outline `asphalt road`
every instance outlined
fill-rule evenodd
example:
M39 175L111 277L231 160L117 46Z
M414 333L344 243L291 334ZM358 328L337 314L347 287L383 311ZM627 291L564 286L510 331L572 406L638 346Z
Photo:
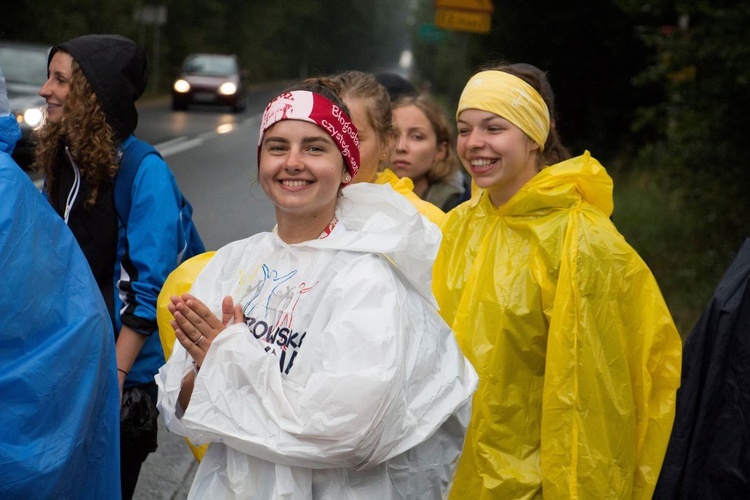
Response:
M158 445L157 451L149 455L142 467L140 476L134 495L134 500L178 500L186 499L198 464L183 438L169 432L160 418L159 424Z

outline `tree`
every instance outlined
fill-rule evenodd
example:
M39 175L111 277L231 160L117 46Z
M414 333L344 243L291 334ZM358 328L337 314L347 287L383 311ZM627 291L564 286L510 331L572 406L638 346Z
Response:
M660 87L663 97L661 101L638 108L637 128L648 131L653 140L640 150L640 163L655 165L665 175L668 188L679 195L681 210L688 214L682 251L702 256L697 275L708 274L716 280L744 239L750 236L750 195L750 174L744 149L750 130L750 41L746 27L750 24L750 4L737 1L706 2L698 0L644 2L637 0L618 0L626 10L638 16L641 23L638 30L652 52L651 63L637 78L636 83Z

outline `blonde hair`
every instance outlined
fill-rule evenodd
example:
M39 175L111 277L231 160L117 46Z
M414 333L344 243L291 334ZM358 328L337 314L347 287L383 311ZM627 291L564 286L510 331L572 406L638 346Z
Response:
M52 187L63 164L63 149L67 145L73 158L81 173L82 178L90 189L90 194L85 203L88 208L96 204L101 186L112 179L118 169L117 150L114 140L114 132L111 126L107 123L106 116L95 94L76 61L72 59L70 88L63 105L63 117L59 123L48 123L36 132L38 143L35 151L34 168L42 171L46 176L47 195L52 195Z
M368 100L367 109L367 115L371 126L377 133L381 143L386 146L392 142L394 135L392 124L391 102L386 88L378 82L374 75L359 71L347 71L331 77L341 87L341 96L344 100L348 98L357 99L364 99Z

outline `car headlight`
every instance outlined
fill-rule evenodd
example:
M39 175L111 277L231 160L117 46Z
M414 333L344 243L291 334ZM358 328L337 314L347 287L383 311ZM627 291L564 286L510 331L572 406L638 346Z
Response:
M35 128L41 125L44 119L44 114L41 108L29 108L23 112L23 114L18 116L30 127Z
M219 88L219 93L223 95L231 95L235 94L237 90L237 87L234 83L230 82L224 82Z
M186 81L182 79L177 79L174 84L173 87L176 92L183 93L187 93L190 89L190 84Z

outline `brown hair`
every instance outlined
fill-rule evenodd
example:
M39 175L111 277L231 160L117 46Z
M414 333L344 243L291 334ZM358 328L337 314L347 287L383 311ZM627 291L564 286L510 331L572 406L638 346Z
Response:
M392 124L391 102L386 88L378 82L374 75L359 71L347 71L333 76L332 79L340 86L342 98L363 99L368 100L367 111L368 119L383 145L389 145L394 136Z
M63 105L64 114L59 124L48 123L36 132L38 141L33 167L40 170L47 176L47 191L50 196L56 177L62 167L61 160L63 148L67 145L73 159L78 167L82 177L90 189L90 194L85 203L88 208L95 205L98 197L100 186L106 182L110 182L118 169L117 150L114 140L114 133L95 94L76 61L72 60L72 72L69 91Z
M343 101L343 91L341 86L338 82L331 78L325 77L314 77L308 78L297 84L287 89L287 91L307 91L321 95L341 108L351 119L351 113L349 109Z
M520 64L500 64L484 68L485 71L501 71L515 76L521 79L530 85L541 95L548 107L550 115L551 123L554 123L556 116L554 97L553 92L546 75L543 71L536 67L528 64L518 63ZM555 126L551 125L547 139L544 145L544 149L540 155L540 169L561 162L570 158L571 154L563 144Z
M437 161L426 175L428 183L432 184L451 179L459 169L459 164L454 151L454 135L445 112L436 101L427 94L422 94L417 96L402 96L394 102L393 109L410 106L415 106L424 113L431 125L436 137L436 145L446 144L446 157Z

